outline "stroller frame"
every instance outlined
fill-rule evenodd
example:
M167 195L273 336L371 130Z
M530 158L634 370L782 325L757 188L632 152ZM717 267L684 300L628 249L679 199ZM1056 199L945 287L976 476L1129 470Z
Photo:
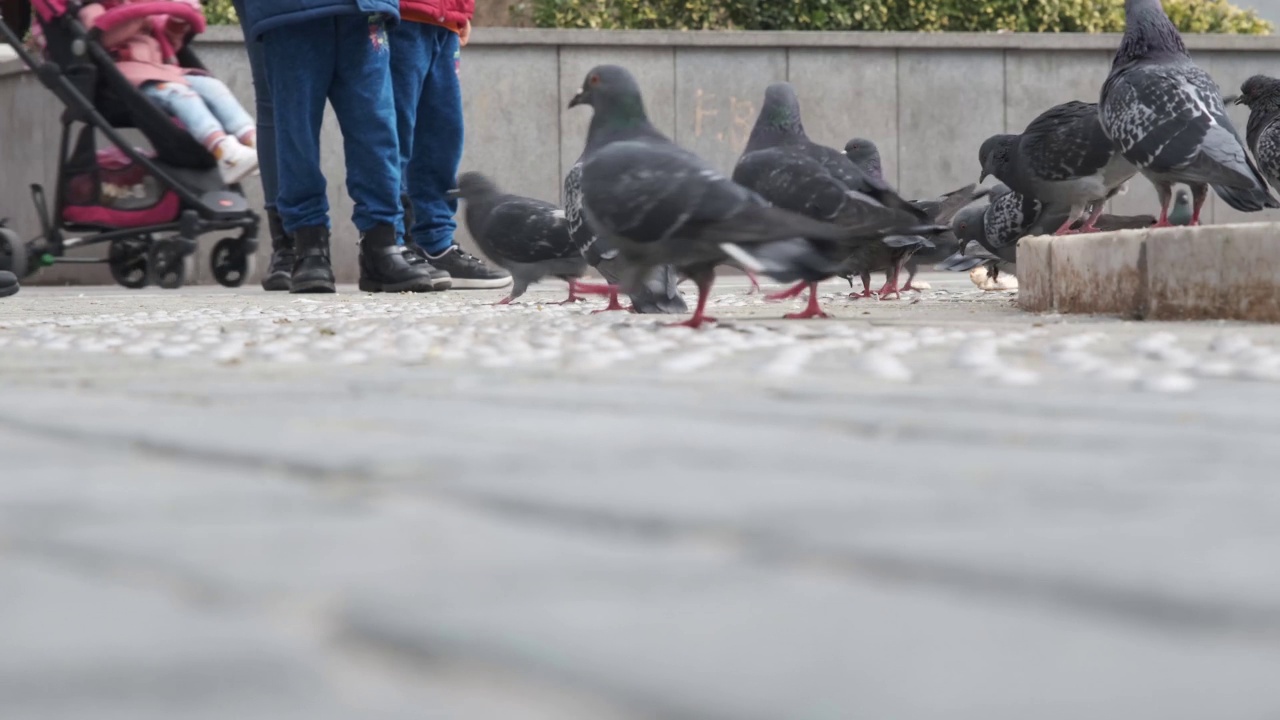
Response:
M128 112L127 124L140 130L152 145L183 159L182 166L164 160L165 151L154 157L135 147L92 101L102 92L121 92L122 83L132 89L98 40L101 31L88 29L79 22L80 1L70 0L61 16L46 19L39 11L36 18L49 37L51 25L70 36L70 52L49 62L31 54L14 31L0 17L0 40L10 43L39 81L64 103L54 206L49 208L43 186L31 184L32 199L41 224L41 235L28 242L14 242L12 234L0 235L0 267L23 277L56 263L107 263L116 282L128 288L140 288L152 283L166 289L181 287L191 269L199 235L222 231L240 231L217 242L209 256L215 281L226 287L238 287L252 274L260 220L236 185L223 186L213 156L166 115L139 94L147 108ZM131 227L64 223L69 161L95 151L95 133L101 133L116 148L178 198L180 212L174 221ZM68 249L103 243L111 244L106 258L67 258ZM173 2L131 3L130 10L157 14L183 10ZM182 67L204 69L195 54L185 47L177 54ZM160 117L171 126L172 132L161 125Z

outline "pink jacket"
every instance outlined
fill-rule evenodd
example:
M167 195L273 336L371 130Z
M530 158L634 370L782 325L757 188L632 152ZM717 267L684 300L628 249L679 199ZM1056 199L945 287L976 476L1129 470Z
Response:
M178 50L182 48L191 26L186 22L170 15L153 15L128 21L103 34L101 42L117 61L117 66L129 81L139 86L148 81L173 82L185 83L185 75L192 72L179 66L175 56ZM130 0L103 0L84 6L78 17L86 27L92 27L96 19L110 9L120 5L130 4ZM178 0L200 11L197 0Z

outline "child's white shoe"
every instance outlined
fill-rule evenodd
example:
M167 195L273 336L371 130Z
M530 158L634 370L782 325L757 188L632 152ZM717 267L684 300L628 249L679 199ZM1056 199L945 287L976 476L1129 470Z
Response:
M256 151L242 144L235 137L227 136L221 140L215 148L214 153L218 161L218 168L225 184L229 185L236 184L253 173L258 169L258 157Z

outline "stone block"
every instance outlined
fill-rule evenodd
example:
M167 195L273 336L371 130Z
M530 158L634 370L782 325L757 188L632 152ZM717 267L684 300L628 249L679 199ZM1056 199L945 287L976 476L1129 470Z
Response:
M678 48L675 54L676 74L676 142L699 155L725 174L731 173L745 146L760 109L766 88L771 84L787 79L787 56L785 48L770 49L712 48Z
M801 102L806 131L813 140L837 148L843 148L849 139L860 137L874 141L879 148L886 177L893 186L898 184L897 83L884 81L897 75L897 56L893 50L862 48L791 48L788 52L788 81L795 86Z
M1003 102L974 102L977 97L1002 98L1005 92L1003 52L996 50L951 51L923 50L901 50L898 55L899 178L901 191L908 197L931 197L979 181L978 150L983 140L1006 129ZM895 82L892 77L883 82Z
M1145 274L1144 241L1151 231L1145 230L1127 230L1118 232L1073 236L1057 236L1052 239L1051 255L1053 306L1058 312L1113 314L1136 318L1142 317L1145 309ZM1019 264L1020 276L1027 271Z
M1146 256L1149 315L1151 319L1170 320L1225 319L1280 323L1280 245L1277 241L1280 223L1256 223L1246 225L1182 228L1153 232L1147 241Z
M1018 245L1017 252L1018 304L1024 310L1031 312L1048 312L1054 308L1053 285L1052 244L1052 236L1039 236L1022 239Z

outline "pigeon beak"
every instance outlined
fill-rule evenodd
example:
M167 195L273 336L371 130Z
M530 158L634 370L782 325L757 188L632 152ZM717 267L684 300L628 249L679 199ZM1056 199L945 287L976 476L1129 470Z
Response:
M979 181L977 182L982 183L990 175L988 171L984 168L980 175Z
M1234 95L1232 96L1227 96L1224 100L1226 103L1240 105L1244 104L1244 95Z
M568 108L573 108L585 104L589 104L590 97L587 90L583 89L578 92L571 100L568 105Z

